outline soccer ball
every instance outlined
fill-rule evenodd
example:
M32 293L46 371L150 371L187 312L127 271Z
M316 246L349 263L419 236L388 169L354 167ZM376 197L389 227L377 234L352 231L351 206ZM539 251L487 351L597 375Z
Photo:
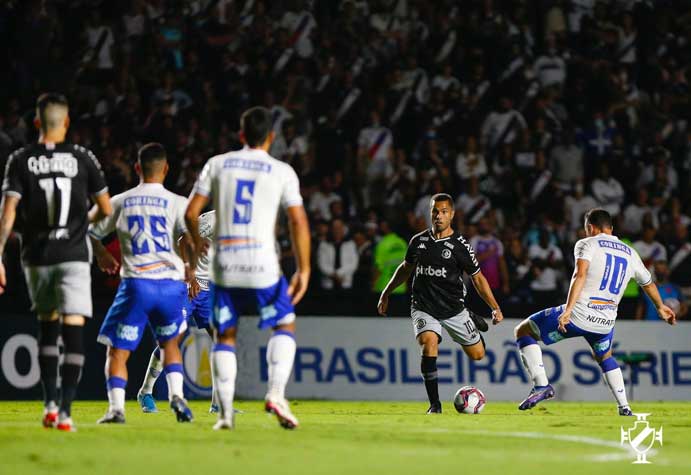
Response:
M454 397L454 406L459 413L474 414L480 413L484 408L486 401L486 397L478 388L471 386L464 386L457 391Z

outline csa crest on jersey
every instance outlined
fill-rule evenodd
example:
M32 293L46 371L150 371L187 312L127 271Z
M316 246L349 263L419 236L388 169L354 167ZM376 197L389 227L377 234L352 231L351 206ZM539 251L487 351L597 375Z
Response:
M450 250L448 249L443 249L441 254L444 259L449 259L451 256L452 255Z

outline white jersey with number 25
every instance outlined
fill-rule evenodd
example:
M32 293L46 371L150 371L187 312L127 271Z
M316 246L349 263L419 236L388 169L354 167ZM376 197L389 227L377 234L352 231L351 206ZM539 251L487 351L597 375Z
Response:
M198 179L193 192L210 198L216 211L216 222L211 280L222 287L265 288L275 284L281 276L275 241L275 224L279 209L302 205L298 177L291 166L275 159L261 149L246 148L216 156L208 160Z
M100 240L115 231L120 242L122 256L121 277L126 278L165 279L184 280L185 276L183 261L177 252L175 244L177 238L186 231L184 216L187 205L187 199L171 192L158 183L143 183L111 199L113 214L91 226L88 233Z
M602 233L576 242L574 252L575 260L582 259L590 262L586 277L586 281L579 298L575 304L571 319L572 323L584 330L596 333L605 334L609 333L613 327L617 316L617 308L628 282L632 278L641 286L651 283L651 275L634 249L621 241L615 236Z

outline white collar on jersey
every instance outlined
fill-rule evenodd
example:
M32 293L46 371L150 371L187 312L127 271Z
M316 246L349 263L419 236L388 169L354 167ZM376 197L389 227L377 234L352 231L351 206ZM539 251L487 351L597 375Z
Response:
M142 182L137 186L140 187L151 187L149 188L158 187L162 188L164 187L162 183L146 183Z
M437 239L435 238L431 228L428 228L428 233L432 240L436 242L438 242L450 239L455 234L455 230L451 235L441 238Z

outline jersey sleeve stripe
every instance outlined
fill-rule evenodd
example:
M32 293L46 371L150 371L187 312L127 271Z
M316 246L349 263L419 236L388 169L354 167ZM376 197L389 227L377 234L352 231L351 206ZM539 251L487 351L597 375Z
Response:
M99 196L104 194L108 192L108 188L107 186L105 187L99 191L96 192L91 195L93 196Z
M15 197L20 199L22 198L22 194L16 191L10 190L5 190L7 191L3 191L3 194L7 196Z
M481 272L481 270L479 267L474 273L470 274L471 276L471 277L476 275Z

